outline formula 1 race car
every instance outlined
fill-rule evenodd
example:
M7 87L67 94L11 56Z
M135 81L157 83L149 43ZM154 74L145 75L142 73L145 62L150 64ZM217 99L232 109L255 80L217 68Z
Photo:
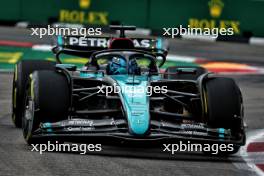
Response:
M233 79L218 76L208 72L202 67L189 66L183 67L175 66L166 68L164 72L160 72L160 68L166 61L167 49L163 48L161 39L150 39L126 38L125 30L135 30L135 27L127 26L112 26L112 29L120 30L120 38L100 37L89 38L68 36L58 37L58 44L53 50L57 62L28 60L19 62L15 69L13 85L13 121L17 127L22 126L24 138L28 144L54 139L64 141L81 140L122 141L145 142L152 141L173 142L181 140L188 140L203 143L217 143L234 144L234 150L226 154L236 153L241 145L245 145L245 135L243 119L243 107L242 96L239 88ZM70 55L87 58L87 63L81 68L71 64L62 64L61 59L62 54Z

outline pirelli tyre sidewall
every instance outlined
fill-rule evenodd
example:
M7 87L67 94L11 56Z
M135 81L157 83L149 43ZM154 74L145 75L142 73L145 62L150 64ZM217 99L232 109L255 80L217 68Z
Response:
M34 118L33 120L35 110L34 107L34 91L33 86L34 88L34 83L32 78L32 74L30 74L29 78L26 84L26 89L25 104L24 113L23 111L22 125L23 135L28 144L34 143L31 141L32 135L33 123Z
M38 143L46 142L44 141L37 140L33 138L33 134L39 127L41 123L50 122L50 123L59 121L64 120L68 118L68 113L70 105L70 87L67 79L65 75L56 71L43 70L41 71L36 71L31 74L30 78L27 84L27 89L26 104L24 112L25 115L23 119L23 125L22 125L24 137L28 144L39 142Z
M12 91L12 120L16 127L20 127L21 125L20 126L18 119L17 121L18 116L17 111L18 111L17 106L17 77L18 75L17 70L17 66L16 64L13 76Z
M42 69L49 70L54 70L55 68L55 62L46 61L40 60L21 60L23 61L19 61L15 67L13 80L12 95L12 120L16 127L21 127L22 122L22 118L24 106L25 92L25 88L28 78L29 74L36 70L44 70Z

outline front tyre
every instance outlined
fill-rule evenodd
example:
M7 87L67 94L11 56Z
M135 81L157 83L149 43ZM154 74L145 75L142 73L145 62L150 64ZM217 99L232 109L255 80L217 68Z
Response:
M37 70L55 70L55 62L46 61L40 60L23 60L19 62L18 62L15 68L13 79L12 96L12 120L15 126L17 127L21 127L23 110L25 99L26 84L28 80L29 75L33 72Z
M25 139L28 144L46 142L34 139L33 134L39 127L41 123L49 122L51 123L67 119L68 115L68 111L70 106L70 87L67 79L65 75L61 73L54 71L35 71L32 75L27 85L27 92L25 100L26 100L25 105L23 123L22 122L23 135Z
M238 140L245 141L245 136L243 122L243 102L241 93L239 88L233 79L229 78L219 77L209 78L205 83L203 87L203 100L204 108L205 122L209 127L213 128L217 128L230 129L232 137ZM237 153L240 147L239 145L234 145L233 151L225 152L221 152L220 155L227 155Z

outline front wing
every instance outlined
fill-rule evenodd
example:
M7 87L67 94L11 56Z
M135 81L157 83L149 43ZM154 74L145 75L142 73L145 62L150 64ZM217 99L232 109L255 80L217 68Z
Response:
M186 141L190 141L198 143L222 143L240 145L245 145L245 135L244 133L236 137L232 135L230 129L216 128L209 128L205 125L200 123L191 123L177 124L169 122L152 120L148 134L142 135L135 135L130 133L125 120L121 119L117 120L111 119L98 120L90 119L73 119L69 120L66 120L54 123L42 123L38 129L33 133L33 138L61 139L67 141L100 141L100 143L125 142L138 142L142 143L153 142L169 142Z

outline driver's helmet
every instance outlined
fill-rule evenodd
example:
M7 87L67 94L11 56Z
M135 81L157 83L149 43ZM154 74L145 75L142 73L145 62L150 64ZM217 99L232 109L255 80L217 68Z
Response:
M108 63L107 74L111 75L115 75L126 74L127 72L127 65L126 61L122 58L117 57L113 57L111 61Z

